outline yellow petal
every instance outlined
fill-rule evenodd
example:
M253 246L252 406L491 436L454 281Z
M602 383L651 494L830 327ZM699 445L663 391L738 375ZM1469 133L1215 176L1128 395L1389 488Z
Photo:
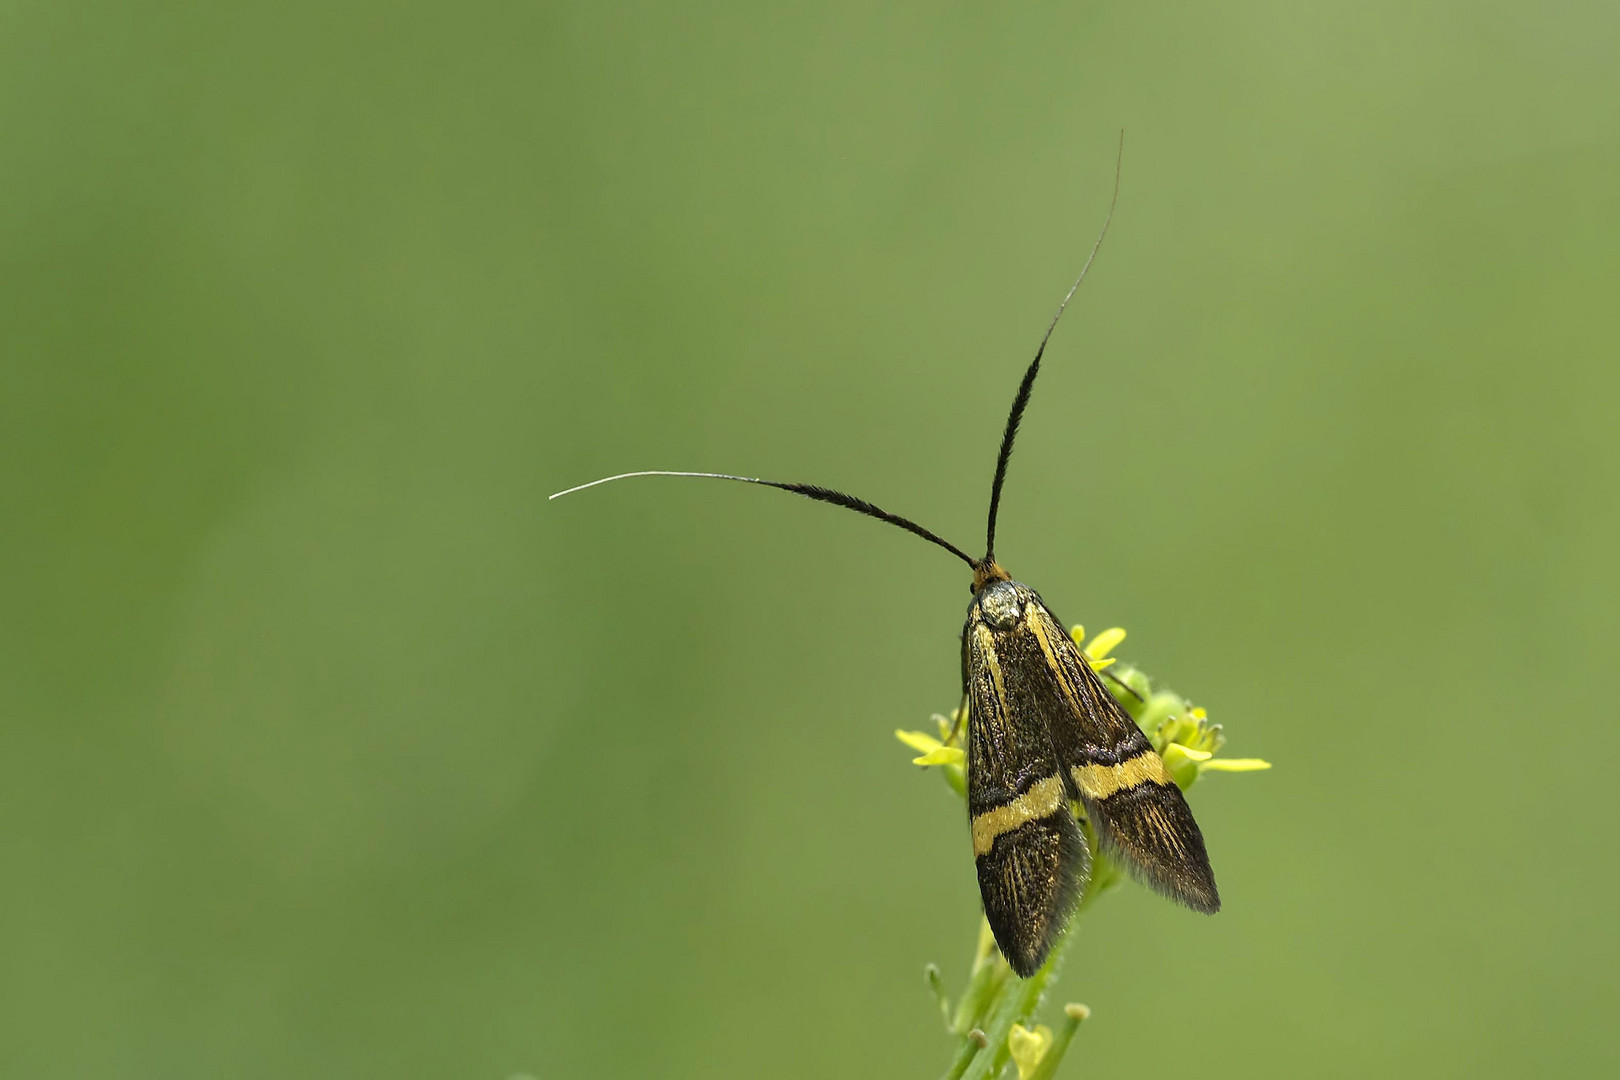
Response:
M1168 761L1172 756L1197 762L1208 762L1214 756L1211 752L1197 749L1178 743L1173 742L1167 745L1165 754L1161 755Z
M944 765L952 765L959 764L965 761L965 752L959 748L942 746L914 759L912 763L921 766Z
M1094 671L1100 671L1115 663L1118 658L1112 657L1107 657L1100 659L1087 659Z
M1072 638L1077 645L1084 641L1085 633L1083 624L1077 624L1072 627L1070 632Z
M894 736L904 744L924 754L930 753L938 749L943 745L942 741L923 732L901 730L897 729Z
M1020 1024L1014 1024L1009 1033L1007 1042L1011 1056L1016 1066L1020 1080L1025 1080L1034 1073L1052 1044L1052 1031L1047 1025L1038 1025L1032 1030Z
M1266 770L1272 767L1271 763L1262 759L1250 758L1219 758L1204 763L1199 767L1204 771L1245 772Z
M1094 661L1099 660L1105 657L1124 640L1127 635L1124 629L1116 627L1100 632L1084 650L1088 658Z

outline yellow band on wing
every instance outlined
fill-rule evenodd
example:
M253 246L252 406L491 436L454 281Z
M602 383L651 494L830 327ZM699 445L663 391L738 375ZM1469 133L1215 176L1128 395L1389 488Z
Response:
M1014 830L1031 821L1048 816L1067 805L1061 776L1054 775L1036 783L1027 791L1010 802L974 816L971 822L973 849L976 857L990 852L996 838Z
M1034 634L1046 660L1048 667L1076 715L1082 714L1084 710L1080 707L1078 688L1074 686L1064 665L1060 662L1056 651L1057 647L1048 635L1037 604L1026 605L1025 621L1027 628Z
M1006 707L1006 693L1001 666L995 648L995 635L988 627L981 623L975 626L975 633L984 663L991 673L997 696L1004 710Z
M1172 782L1159 756L1150 749L1132 758L1116 765L1091 764L1071 767L1071 775L1079 791L1090 799L1103 800L1119 790L1133 788L1145 783L1168 785Z

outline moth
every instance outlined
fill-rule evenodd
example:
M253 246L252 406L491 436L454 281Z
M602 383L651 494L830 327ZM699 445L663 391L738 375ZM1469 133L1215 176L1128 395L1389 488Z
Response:
M552 499L598 485L641 475L728 480L770 487L849 509L906 530L954 554L972 569L972 595L962 635L961 660L966 722L969 829L984 912L1002 953L1015 973L1027 978L1041 967L1089 880L1092 856L1075 814L1077 804L1105 852L1145 885L1200 912L1215 913L1220 901L1202 834L1181 792L1144 734L1105 686L1052 610L1034 590L1013 579L994 557L997 514L1012 449L1051 335L1086 275L1106 235L1118 197L1120 162L1116 163L1113 197L1100 232L1075 282L1061 302L1020 382L1003 430L990 497L985 555L977 559L926 528L860 498L822 486L721 473L650 470L608 476L552 495Z

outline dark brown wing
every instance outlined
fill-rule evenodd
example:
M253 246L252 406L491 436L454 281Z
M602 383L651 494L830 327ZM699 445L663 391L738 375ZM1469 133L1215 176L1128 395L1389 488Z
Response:
M968 803L976 866L986 918L1007 961L1016 973L1027 978L1040 967L1065 925L1089 875L1090 856L1070 806L1069 789L1043 719L1054 683L1035 640L1022 626L995 632L973 612L964 630L963 675L968 707Z
M1064 705L1047 716L1052 742L1072 792L1084 804L1105 852L1117 857L1132 874L1154 889L1199 911L1213 914L1221 905L1201 832L1185 800L1144 734L1100 681L1073 640L1042 602L1034 595L1024 608L1024 624L1038 641L1047 665L1057 679Z

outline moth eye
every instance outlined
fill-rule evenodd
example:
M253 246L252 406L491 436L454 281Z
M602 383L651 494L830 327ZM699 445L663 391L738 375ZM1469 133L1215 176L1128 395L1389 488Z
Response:
M1000 630L1012 629L1022 617L1023 606L1016 589L1008 583L1002 582L994 585L984 591L979 600L979 605L987 622L994 628Z

